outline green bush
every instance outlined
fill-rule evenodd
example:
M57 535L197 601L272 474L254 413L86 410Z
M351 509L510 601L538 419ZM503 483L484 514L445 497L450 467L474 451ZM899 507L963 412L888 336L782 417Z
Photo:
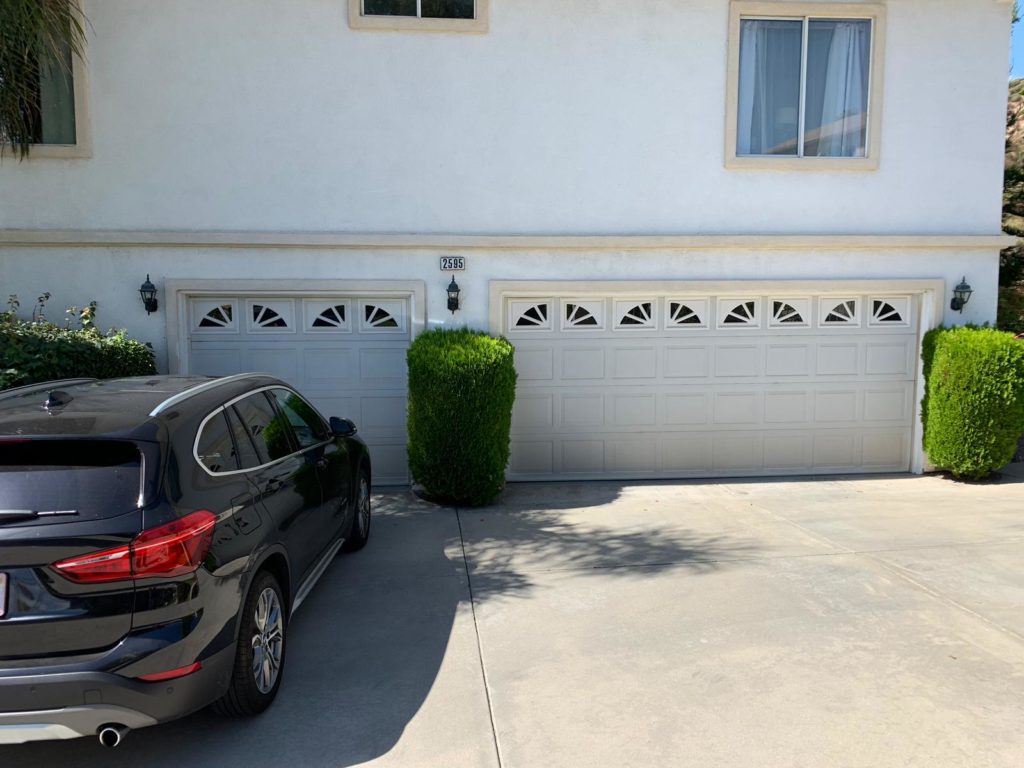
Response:
M434 330L423 333L414 341L407 353L409 375L408 452L411 475L430 496L445 503L481 505L489 502L503 489L505 470L508 461L511 413L515 395L514 349L507 340L464 329L460 330Z
M123 331L112 331L104 335L95 328L95 302L77 315L81 328L61 327L44 319L41 313L31 321L19 320L14 313L18 302L12 297L10 311L0 313L0 389L55 379L82 377L109 378L156 373L152 350L143 343L127 338Z
M924 450L933 465L964 479L981 479L1012 461L1019 438L1024 434L1024 343L1014 339L1013 335L988 328L969 328L934 329L925 335L922 352L926 388L922 408Z

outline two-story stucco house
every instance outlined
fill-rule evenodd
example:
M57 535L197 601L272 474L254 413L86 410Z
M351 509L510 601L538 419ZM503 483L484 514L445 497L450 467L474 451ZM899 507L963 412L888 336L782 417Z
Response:
M509 473L511 479L676 477L920 470L920 335L934 325L995 320L1004 122L1011 3L1007 0L883 0L879 2L662 0L85 0L89 41L70 88L43 90L41 142L23 163L8 154L0 166L0 287L26 302L49 290L53 309L99 301L99 318L153 344L162 370L199 373L272 372L300 386L327 412L354 418L372 447L379 482L405 481L405 347L426 327L463 324L508 336L515 343L519 381ZM147 315L137 291L148 274L158 288L159 310ZM975 293L961 313L950 308L954 288L965 277ZM455 276L460 308L450 313L446 289ZM464 271L442 270L442 257L461 257Z

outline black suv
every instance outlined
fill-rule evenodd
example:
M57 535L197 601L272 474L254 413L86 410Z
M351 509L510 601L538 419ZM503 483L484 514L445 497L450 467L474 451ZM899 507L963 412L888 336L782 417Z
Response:
M109 380L65 380L0 392L0 744L97 734L105 745L115 746L127 731L177 718L211 704L221 713L252 716L268 707L277 692L285 659L288 621L340 548L357 550L366 544L370 523L370 457L350 420L322 417L301 395L279 380L264 375L249 374L219 379L159 376Z

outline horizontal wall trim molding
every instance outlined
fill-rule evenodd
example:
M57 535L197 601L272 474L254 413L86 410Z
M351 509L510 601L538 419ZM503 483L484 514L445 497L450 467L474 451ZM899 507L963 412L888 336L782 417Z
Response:
M62 247L192 247L237 248L320 248L366 250L523 250L548 251L716 250L878 249L1001 249L1017 243L1017 239L1007 235L729 235L477 235L433 234L371 234L271 232L13 229L0 229L0 246Z

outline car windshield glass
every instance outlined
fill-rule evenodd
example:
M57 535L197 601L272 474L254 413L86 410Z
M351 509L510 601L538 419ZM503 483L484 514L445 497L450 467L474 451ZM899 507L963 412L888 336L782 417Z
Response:
M90 440L0 440L0 525L30 522L65 522L101 519L124 514L137 506L140 493L141 456L137 447L129 442Z

